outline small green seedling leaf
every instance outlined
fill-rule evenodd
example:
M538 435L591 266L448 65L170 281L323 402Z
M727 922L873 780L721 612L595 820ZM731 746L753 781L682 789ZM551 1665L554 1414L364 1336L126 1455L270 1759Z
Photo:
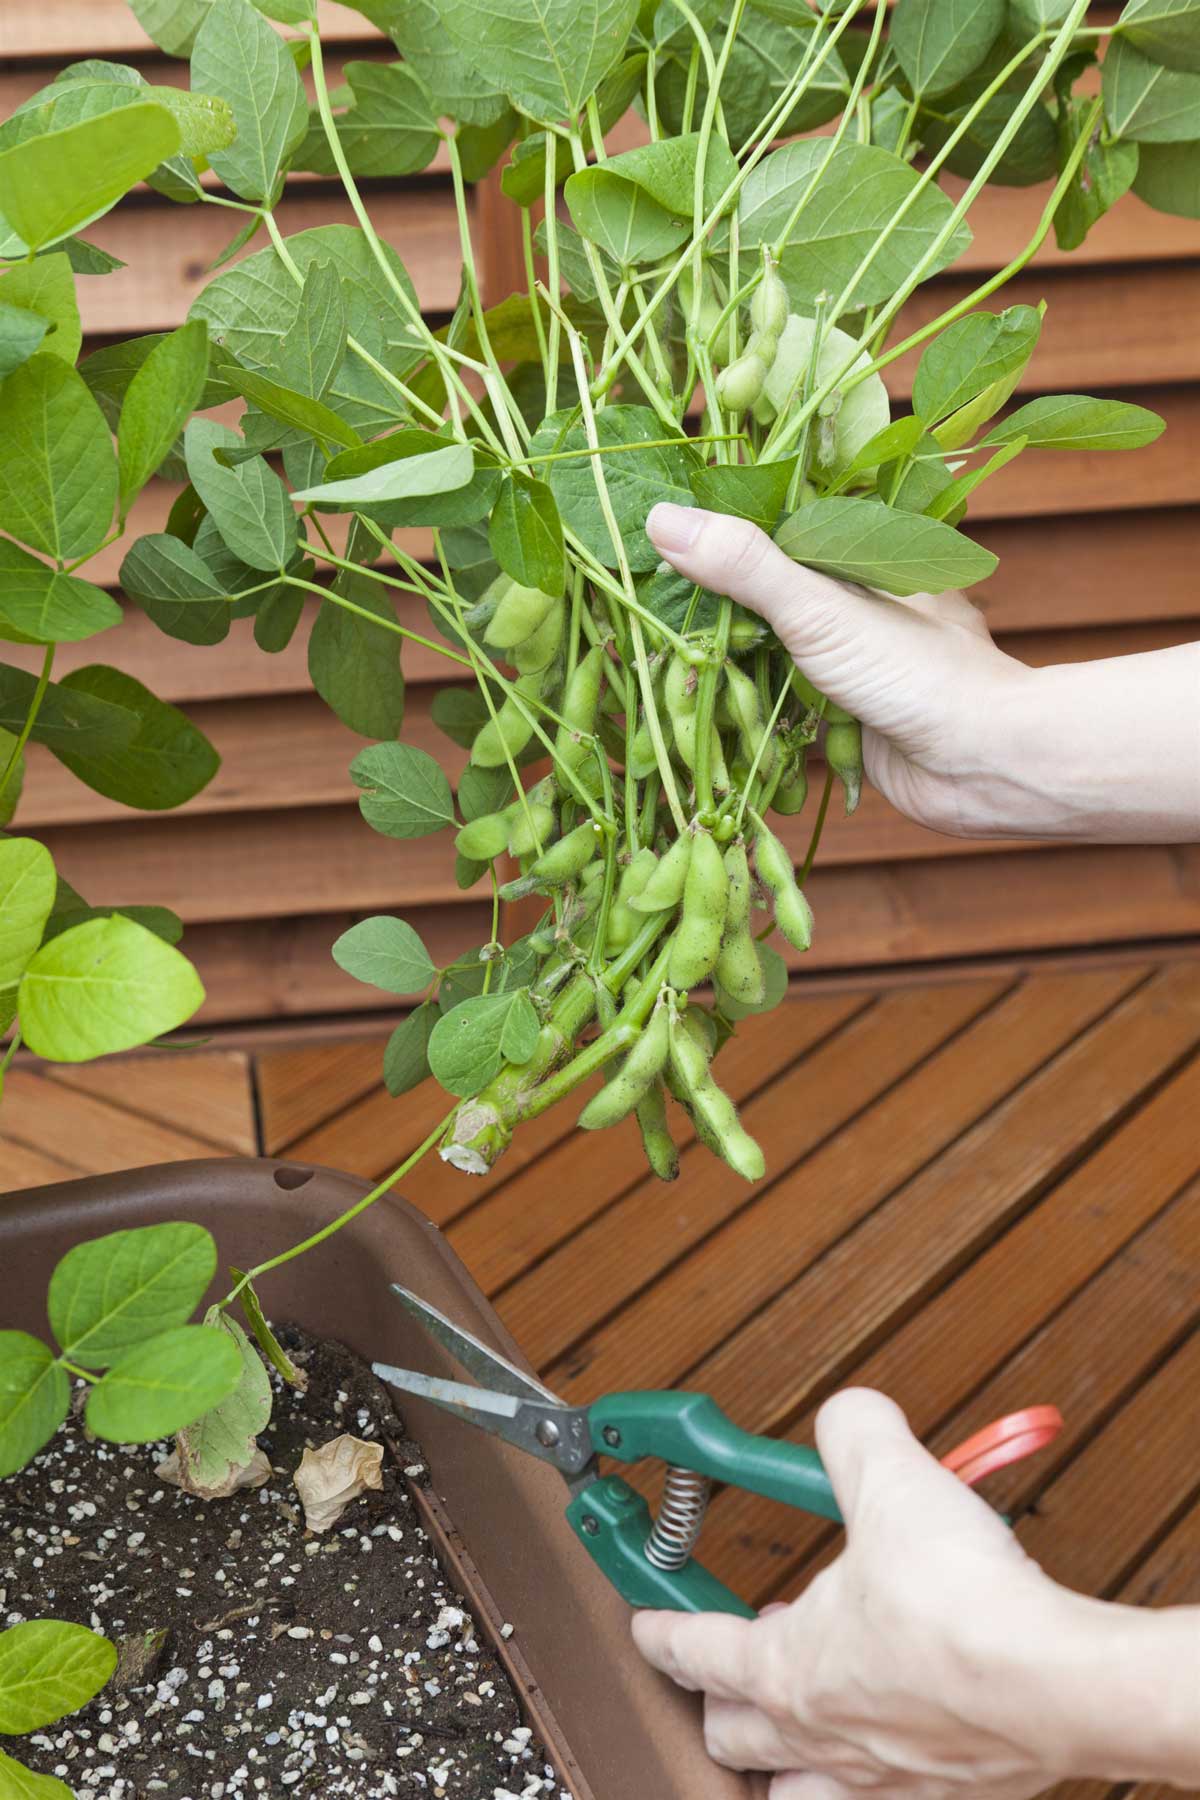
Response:
M0 1750L0 1793L8 1800L74 1800L72 1790L55 1777L35 1773Z
M281 1377L297 1391L303 1392L308 1386L308 1376L289 1358L271 1328L262 1310L261 1304L251 1282L245 1282L240 1291L239 1298L247 1321L260 1348ZM244 1281L244 1272L232 1266L229 1272L236 1284Z
M214 1305L205 1316L204 1326L228 1335L239 1355L240 1373L237 1383L225 1399L178 1432L175 1449L179 1481L186 1490L203 1498L217 1498L232 1493L256 1456L258 1435L270 1420L272 1397L270 1378L260 1356L238 1323Z
M227 1399L242 1376L242 1359L236 1343L228 1333L203 1325L182 1325L144 1341L113 1365L102 1379L89 1390L85 1415L88 1428L97 1436L119 1443L146 1443L175 1434Z
M0 993L14 987L41 943L45 926L55 902L56 877L52 856L45 846L33 839L17 837L0 839Z
M360 922L341 935L334 943L332 953L336 964L356 979L387 992L404 995L422 992L434 978L436 967L414 928L405 921L387 916L375 916Z
M855 580L900 597L922 592L938 593L982 581L995 570L998 558L942 522L882 505L879 501L844 497L818 499L791 516L776 532L776 541L794 560L849 580Z
M1046 396L1021 407L992 429L982 441L986 447L1008 443L1023 436L1030 447L1081 450L1121 450L1141 447L1155 441L1165 429L1165 421L1151 410L1125 402L1099 399L1077 395Z
M117 1649L107 1638L81 1625L57 1619L27 1620L0 1633L0 1734L13 1735L35 1731L81 1708L99 1692L113 1673L117 1659Z
M121 411L118 438L119 449L120 511L123 519L131 503L171 450L179 433L200 402L207 378L209 353L206 325L202 319L187 323L155 345L128 386Z
M216 1270L216 1246L208 1230L191 1222L171 1222L119 1231L75 1245L56 1265L48 1287L47 1306L51 1326L65 1356L88 1369L102 1368L121 1358L132 1348L169 1327L185 1323L202 1298Z
M0 1331L0 1479L8 1476L27 1465L46 1444L67 1415L70 1402L70 1383L66 1371L59 1365L52 1350L40 1340L21 1331L5 1330Z
M29 309L53 328L41 345L46 352L73 366L82 345L82 328L70 255L65 249L11 266L0 281L0 302L18 311Z
M430 1075L428 1048L431 1034L441 1014L435 1002L426 1001L412 1011L393 1031L384 1050L383 1065L384 1084L391 1095L397 1097L417 1086Z
M138 1046L185 1023L204 1000L204 991L196 972L184 956L140 924L116 914L72 927L42 947L31 960L21 980L18 1003L24 1038L30 1049L47 1060L74 1063Z
M27 308L13 305L2 298L4 290L0 284L0 381L37 352L52 325L50 320Z
M454 823L454 801L449 781L439 762L429 753L409 745L394 743L379 743L359 753L350 766L350 778L363 790L358 801L365 821L384 836L403 839L428 836Z

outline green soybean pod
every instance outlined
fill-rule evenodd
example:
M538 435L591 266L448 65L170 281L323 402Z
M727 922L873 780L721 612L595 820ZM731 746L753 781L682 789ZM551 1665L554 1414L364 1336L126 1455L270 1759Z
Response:
M761 820L756 819L755 862L759 876L772 896L775 922L785 938L798 950L805 951L811 946L813 919L811 908L806 897L797 884L790 856L780 841Z
M486 720L473 742L470 759L478 767L499 767L516 758L528 745L534 730L533 719L525 717L513 696L508 695L494 717ZM539 698L542 687L542 674L520 676L515 685L516 692L528 701Z
M727 908L728 882L721 850L709 832L700 831L695 834L684 885L681 918L672 940L667 979L674 988L687 990L703 981L712 973L719 955Z
M584 1130L603 1128L617 1123L633 1111L653 1081L658 1078L666 1062L669 1048L668 1009L664 1002L658 1001L646 1025L630 1049L619 1071L587 1104L579 1116L578 1123Z
M747 761L752 764L757 756L757 771L766 780L773 774L779 755L778 747L772 736L760 750L765 730L760 699L756 683L732 661L725 665L725 691L728 709L736 726Z
M837 776L843 786L846 815L853 813L860 800L863 776L863 757L861 727L856 720L830 724L825 738L825 756L827 764Z
M765 979L749 924L751 908L751 879L748 860L744 846L736 842L724 854L729 893L725 928L714 972L717 980L732 998L747 1006L760 1006L765 998Z
M524 804L517 800L507 810L509 828L508 849L511 856L520 857L538 853L549 844L554 835L555 813L553 808L554 788L552 778L545 777L529 790Z
M718 1085L712 1075L704 1052L687 1031L678 1014L672 1018L669 1040L669 1063L675 1089L693 1117L699 1137L737 1172L750 1181L759 1180L766 1170L761 1150L740 1124L734 1104Z
M680 1170L679 1153L671 1135L666 1113L666 1091L662 1079L658 1078L652 1082L635 1109L644 1151L650 1170L662 1181L673 1181L678 1177Z
M541 885L564 885L581 875L595 856L601 840L601 833L590 819L575 828L541 854L532 865L530 875Z
M769 360L760 355L757 348L749 348L719 374L714 385L719 408L740 414L752 408L762 394L769 368Z
M459 854L477 862L490 862L508 848L509 831L508 810L479 816L465 825L456 833L455 846Z
M813 710L820 711L823 718L828 724L849 723L853 722L853 716L824 696L808 679L798 667L794 667L791 676L793 690L806 706Z
M550 612L562 604L557 598L538 589L523 586L513 581L501 595L484 634L485 642L499 650L510 650L537 632Z
M677 905L682 898L692 851L693 840L690 833L686 833L675 841L650 874L646 883L640 892L630 897L629 904L636 913L645 914L668 910Z
M802 811L808 797L808 779L806 765L806 750L801 750L796 765L775 788L771 803L772 809L784 816L795 815Z
M642 891L659 864L652 849L642 848L637 851L622 872L614 902L609 914L605 951L611 955L627 947L642 923L642 917L633 908L631 903Z
M666 667L663 689L664 702L673 729L677 730L679 722L694 717L697 706L698 675L694 666L677 654L672 656Z
M549 668L557 656L561 645L565 627L566 607L558 600L548 611L536 631L512 647L509 653L513 664L521 674L531 674Z
M763 245L764 270L762 278L751 299L750 318L755 331L777 339L786 324L789 311L789 299L787 289L778 272L768 247Z
M589 792L599 792L602 786L602 778L591 738L595 731L606 655L602 646L594 646L578 663L565 688L559 710L563 722L557 729L555 740L556 764L573 772Z

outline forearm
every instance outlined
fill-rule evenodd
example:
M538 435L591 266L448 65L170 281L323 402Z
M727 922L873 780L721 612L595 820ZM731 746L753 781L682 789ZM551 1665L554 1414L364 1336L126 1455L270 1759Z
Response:
M1051 1766L1069 1775L1115 1781L1162 1781L1191 1790L1200 1789L1200 1607L1178 1607L1154 1610L1102 1603L1056 1589L1063 1626L1042 1638L1040 1652L1034 1651L1037 1686L1046 1697L1039 1728L1050 1737Z
M1016 672L1005 684L987 729L993 744L992 771L981 804L980 830L991 836L1024 836L1066 841L1183 843L1200 841L1200 643L1133 656Z

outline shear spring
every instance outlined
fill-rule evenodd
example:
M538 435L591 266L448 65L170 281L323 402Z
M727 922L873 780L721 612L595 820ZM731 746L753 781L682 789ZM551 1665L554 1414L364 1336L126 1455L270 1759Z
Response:
M710 1484L707 1478L687 1469L668 1465L662 1502L644 1547L645 1556L655 1566L665 1571L680 1570L686 1565L699 1538L709 1497Z

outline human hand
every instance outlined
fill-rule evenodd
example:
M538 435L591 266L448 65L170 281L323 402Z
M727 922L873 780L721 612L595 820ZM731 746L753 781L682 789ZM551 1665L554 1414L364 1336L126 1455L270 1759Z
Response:
M706 1693L705 1742L716 1761L737 1768L777 1771L770 1800L837 1800L866 1791L940 1800L963 1794L1022 1800L1070 1773L1099 1773L1108 1753L1096 1743L1092 1711L1105 1708L1088 1647L1096 1635L1096 1615L1124 1614L1058 1588L1030 1561L1000 1517L916 1443L899 1409L878 1393L851 1389L827 1404L817 1418L817 1441L848 1527L845 1550L792 1605L768 1610L758 1619L648 1612L634 1616L633 1634L647 1660L682 1685Z
M762 531L746 521L693 508L659 505L649 515L646 530L656 547L680 574L741 603L764 617L814 686L862 721L866 777L896 808L921 824L951 835L982 837L1009 834L1013 830L1007 793L1010 765L1004 725L1032 671L996 648L979 611L960 592L895 601L795 564Z

